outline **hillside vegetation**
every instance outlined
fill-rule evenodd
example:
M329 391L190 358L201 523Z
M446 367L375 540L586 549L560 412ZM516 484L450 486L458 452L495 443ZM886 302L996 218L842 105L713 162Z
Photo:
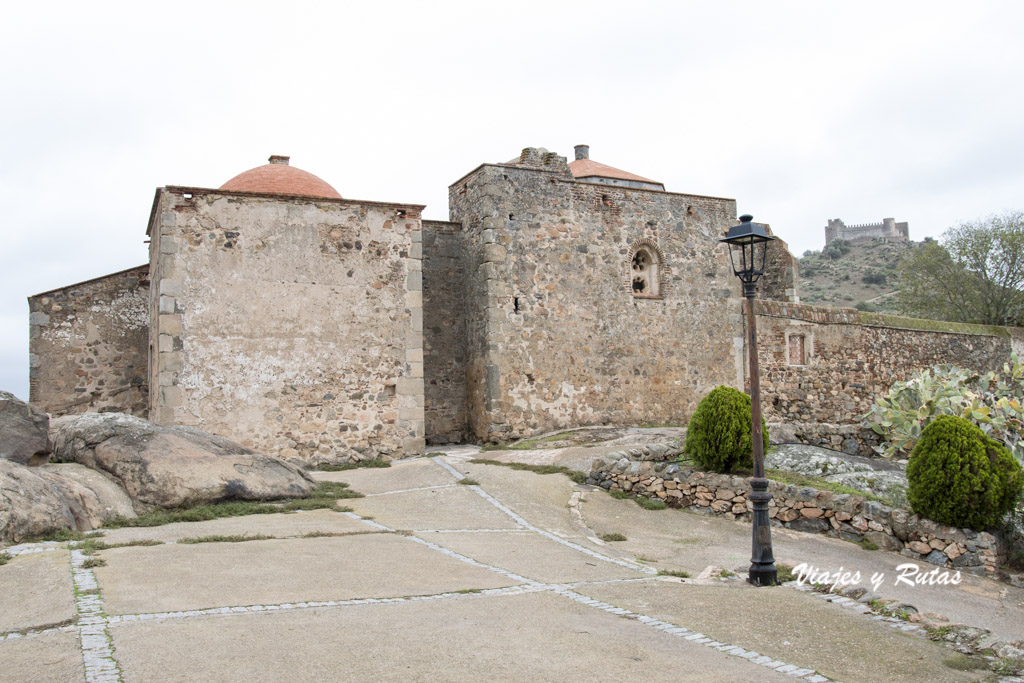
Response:
M899 276L899 264L904 255L920 244L915 242L892 242L877 239L854 243L835 240L822 251L807 251L799 261L799 293L801 302L814 305L858 308L862 310L893 314L899 314L896 298Z

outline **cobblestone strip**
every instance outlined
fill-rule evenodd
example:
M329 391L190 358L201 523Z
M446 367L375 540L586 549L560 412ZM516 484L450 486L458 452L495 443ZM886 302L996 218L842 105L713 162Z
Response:
M390 491L368 494L364 494L364 498L383 496L406 493L444 488L448 488L456 486L456 484L444 484L434 486L420 487L401 490Z
M809 593L835 605L869 617L875 621L884 622L887 626L915 635L927 637L927 632L920 624L909 623L899 618L882 614L876 614L870 606L858 602L850 598L832 593L823 593L816 590L810 585L800 585L794 581L782 584L787 587L791 587L799 591Z
M106 619L109 624L129 623L154 620L182 619L191 617L216 616L311 609L333 608L400 603L469 598L475 596L501 596L540 592L546 590L546 585L523 585L492 589L482 589L478 592L449 592L427 595L378 598L366 598L331 601L307 601L261 605L233 606L214 608L110 616Z
M98 591L98 585L92 570L83 566L87 557L81 550L71 548L71 563L76 605L78 614L78 627L81 644L86 683L110 683L122 681L119 666L114 658L110 635L107 629L107 618L104 612L103 600Z
M61 632L66 632L77 631L77 626L71 625L66 626L31 629L0 633L0 642L8 640L14 640L27 637L31 637Z
M1 551L10 554L13 558L23 554L28 554L63 550L64 546L60 542L50 541L49 542L31 543L22 544L8 547Z
M534 526L522 517L504 505L477 485L473 485L468 487L511 518L518 524L527 530L535 532L553 541L594 558L626 568L653 575L658 572L654 569L621 559L611 558L561 538L549 532ZM433 457L432 460L442 466L460 481L466 477L438 457Z
M551 591L582 604L622 617L632 619L663 632L694 643L714 648L728 655L740 658L811 683L832 683L831 679L816 673L813 669L801 668L743 648L716 640L703 634L672 623L663 621L603 602L557 586L550 586Z

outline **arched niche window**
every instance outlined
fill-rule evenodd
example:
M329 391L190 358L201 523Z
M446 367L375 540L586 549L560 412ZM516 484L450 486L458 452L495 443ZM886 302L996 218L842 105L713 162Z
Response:
M631 250L630 263L630 279L629 284L632 294L637 297L658 297L662 296L661 277L662 260L660 252L656 245L644 240L635 245Z

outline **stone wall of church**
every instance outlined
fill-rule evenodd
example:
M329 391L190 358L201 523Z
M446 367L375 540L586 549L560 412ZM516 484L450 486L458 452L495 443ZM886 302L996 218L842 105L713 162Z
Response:
M996 369L1009 360L1016 339L1024 338L1024 330L903 318L866 313L851 309L840 309L757 300L756 307L762 403L767 420L791 423L857 424L877 397L886 393L895 382L905 380L917 371L941 364L954 364L982 371Z
M148 384L147 379L149 319L149 266L141 266L30 297L30 402L53 415L95 411L123 412L145 417L148 410Z
M429 443L461 443L467 437L466 392L466 295L467 281L462 254L462 229L461 224L435 221L423 221L423 276L425 417L426 435Z
M463 224L467 279L467 410L470 434L482 440L500 441L575 425L664 423L685 424L702 396L716 385L741 383L741 320L738 286L718 238L735 220L734 200L622 188L574 181L562 157L536 154L536 164L484 165L450 187L451 218ZM634 256L641 250L654 262L646 267L647 288L635 292Z
M414 206L169 187L159 190L150 225L154 362L151 420L192 425L276 455L319 463L422 454L424 447L420 206Z

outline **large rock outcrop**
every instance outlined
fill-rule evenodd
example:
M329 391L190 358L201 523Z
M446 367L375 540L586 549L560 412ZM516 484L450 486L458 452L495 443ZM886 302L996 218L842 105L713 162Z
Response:
M58 529L66 528L84 531L99 527L105 519L115 516L134 516L132 505L124 491L101 475L77 464L30 467L0 459L0 543L15 543L41 536Z
M48 435L49 417L46 413L22 401L9 392L0 391L0 460L8 460L25 465L37 465L44 464L50 451Z
M134 416L117 413L86 413L59 417L50 421L54 460L79 463L110 476L125 489L140 511L151 506L174 507L230 500L264 500L308 496L316 484L305 472L296 466L194 428L178 426L162 426Z

